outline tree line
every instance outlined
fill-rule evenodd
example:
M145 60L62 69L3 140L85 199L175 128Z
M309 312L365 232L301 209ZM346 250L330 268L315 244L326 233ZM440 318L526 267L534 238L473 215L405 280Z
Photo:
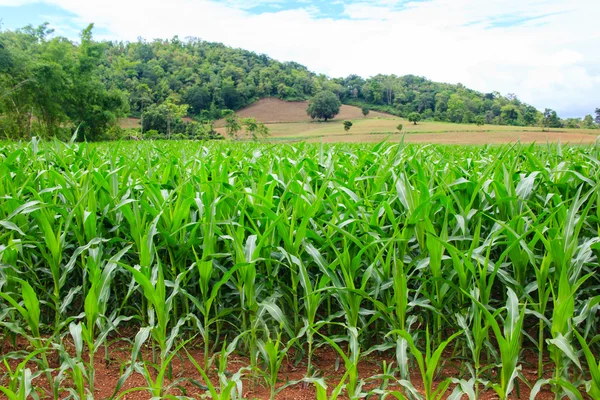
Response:
M334 93L342 103L394 114L403 117L418 113L422 119L460 123L481 123L501 125L596 128L600 120L600 111L596 109L596 118L562 120L551 109L543 112L521 101L514 94L481 93L457 84L438 83L416 76L378 75L367 79L354 75L344 78L332 78L312 72L298 63L276 61L264 55L194 38L129 42L97 41L92 38L93 24L83 31L78 43L56 35L45 25L0 32L0 125L4 137L14 138L25 137L34 133L39 136L68 136L76 129L81 139L96 140L118 133L117 120L125 116L142 117L142 131L170 135L204 136L216 133L208 121L218 119L261 98L275 97L290 101L309 99L324 91Z

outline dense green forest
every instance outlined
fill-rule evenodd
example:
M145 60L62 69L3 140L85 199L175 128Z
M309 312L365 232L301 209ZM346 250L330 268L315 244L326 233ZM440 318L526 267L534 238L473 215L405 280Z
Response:
M323 90L333 91L345 103L382 111L405 117L416 111L425 119L463 123L497 124L523 126L545 124L551 127L596 127L596 121L589 116L584 119L561 120L552 110L539 111L511 94L504 96L497 92L481 93L457 84L438 83L416 76L379 75L365 79L355 75L344 78L331 78L313 73L303 66L293 62L280 62L263 55L193 38L129 42L93 41L92 26L83 31L78 43L53 35L46 25L0 32L0 129L4 137L17 138L34 133L41 136L67 136L77 127L80 137L90 140L106 138L119 134L115 121L127 115L143 116L145 130L191 134L209 129L206 124L185 122L181 119L186 115L200 121L221 118L223 110L236 110L264 97L276 97L286 100L306 100Z

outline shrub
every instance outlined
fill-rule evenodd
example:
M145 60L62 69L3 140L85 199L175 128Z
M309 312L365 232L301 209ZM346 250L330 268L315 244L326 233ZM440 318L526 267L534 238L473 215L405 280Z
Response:
M350 130L353 125L353 123L351 121L347 120L345 122L344 120L343 126L344 124L344 129L347 133Z

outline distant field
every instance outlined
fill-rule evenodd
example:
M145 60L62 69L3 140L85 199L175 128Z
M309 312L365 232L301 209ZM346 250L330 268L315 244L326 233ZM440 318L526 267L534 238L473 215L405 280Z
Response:
M362 114L360 108L346 105L342 106L340 114L332 121L324 122L312 121L306 114L307 102L287 102L277 99L262 99L252 105L236 112L242 118L252 117L266 124L270 131L270 140L274 142L286 142L299 141L332 143L333 142L361 142L400 141L403 135L405 142L451 144L477 144L519 142L528 143L537 142L594 143L600 134L600 130L570 129L551 129L549 133L538 127L523 127L488 125L481 126L440 122L424 122L414 125L406 120L385 113L371 112L366 119ZM121 121L121 128L139 127L139 118L128 118ZM347 134L343 128L343 120L352 120L354 125ZM217 121L215 125L218 131L225 136L224 121ZM396 126L400 123L404 124L402 134L397 131Z
M398 118L374 119L370 118L355 120L350 132L345 132L341 121L288 123L267 124L271 134L269 140L281 142L295 141L322 142L328 143L335 142L378 142L385 139L391 141L400 141L403 135L396 130L397 124L402 123L405 142L452 144L479 144L517 142L530 143L535 142L594 143L600 130L564 129L553 129L549 132L543 131L537 127L516 127L489 125L482 126L436 122L424 122L414 125L405 120ZM225 135L224 129L219 127L218 131Z

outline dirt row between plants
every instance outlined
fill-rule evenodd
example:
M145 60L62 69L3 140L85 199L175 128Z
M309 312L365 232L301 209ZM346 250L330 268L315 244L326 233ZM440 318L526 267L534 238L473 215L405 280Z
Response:
M130 342L120 341L109 346L108 359L104 359L102 348L97 355L95 363L95 382L96 388L94 399L107 399L114 395L118 380L131 357ZM172 366L172 376L166 380L166 385L173 385L167 394L177 396L187 396L193 398L210 398L201 376L187 356L184 350L179 356L174 358ZM282 388L276 396L277 400L311 400L316 398L316 391L313 384L302 382L291 384L289 382L300 381L306 376L306 365L304 361L294 362L292 353L283 364L280 371L278 388ZM312 359L318 376L323 378L327 384L329 394L345 373L344 364L333 349L318 349ZM375 377L383 372L382 368L384 361L389 365L394 362L393 354L385 354L366 357L360 361L358 369L360 378L365 380L363 392L380 387L382 381ZM119 391L122 399L137 400L152 399L148 390L139 389L147 386L145 379L140 373L133 373L126 381ZM263 378L249 372L243 376L243 399L269 399L270 392ZM521 373L527 379L535 382L537 356L529 350ZM250 365L249 358L231 355L227 363L227 376L231 376L241 369ZM42 374L34 380L34 386L38 387L40 399L50 398L46 376ZM456 365L446 364L436 381L436 385L447 378L458 377L459 371ZM5 342L0 350L4 356L13 351L26 352L30 350L26 341L19 339L17 349ZM190 355L202 366L204 358L200 342L187 348ZM529 399L530 389L521 381L518 385L519 396L515 391L510 399ZM416 365L410 372L411 382L422 393L423 385ZM490 400L499 398L492 390L481 391L478 398L482 400ZM215 360L208 374L212 382L218 387L218 379ZM49 361L52 368L58 369L61 363L57 354L50 354ZM545 389L535 398L542 400L553 399L555 394ZM147 345L141 353L143 359L147 361L152 359L152 351ZM6 385L5 368L3 364L0 368L0 385ZM8 363L13 370L20 360L9 358ZM398 385L391 381L387 389L399 389ZM444 398L449 396L454 385L450 386ZM35 365L30 363L26 366L35 371ZM377 399L376 395L370 395L366 399ZM491 368L492 374L498 374L497 369ZM70 350L74 355L73 346L68 344ZM70 383L66 380L63 384L67 387ZM348 399L343 394L340 399Z

